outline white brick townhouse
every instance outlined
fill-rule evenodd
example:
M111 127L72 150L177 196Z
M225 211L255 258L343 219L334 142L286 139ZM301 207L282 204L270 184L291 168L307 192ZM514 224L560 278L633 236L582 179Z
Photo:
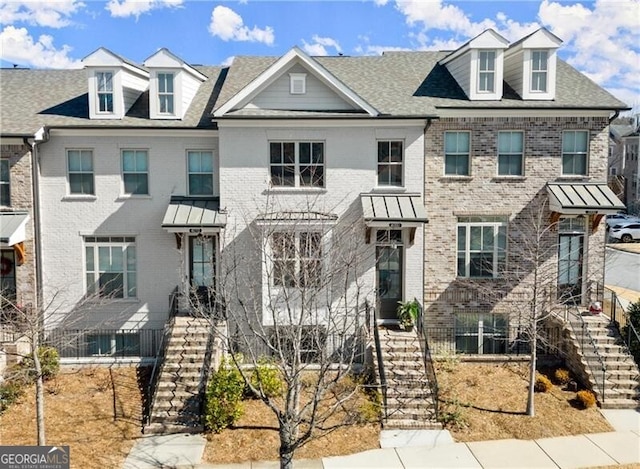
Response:
M32 135L37 182L40 270L43 304L51 305L45 319L50 328L91 331L77 355L155 355L157 334L174 310L188 310L194 301L228 316L231 334L244 330L250 318L266 328L287 322L305 327L325 324L333 312L354 313L371 304L381 322L394 322L399 301L417 299L424 306L425 324L449 329L451 346L470 353L499 352L475 346L486 326L498 329L515 320L504 303L480 304L471 292L477 284L504 286L501 274L514 267L507 236L539 199L546 199L549 223L558 223L559 250L547 262L555 267L561 301L588 302L590 281L601 279L604 254L604 229L598 226L602 215L622 208L606 189L608 119L627 107L556 56L561 41L543 29L513 44L489 30L452 52L394 52L375 57L311 57L295 47L281 57L236 57L230 67L192 67L164 48L137 65L103 48L84 58L84 70L2 70L2 135Z

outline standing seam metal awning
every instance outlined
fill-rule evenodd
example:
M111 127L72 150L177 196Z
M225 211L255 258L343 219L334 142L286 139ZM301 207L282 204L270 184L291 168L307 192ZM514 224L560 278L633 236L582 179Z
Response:
M374 194L368 193L360 195L363 211L363 217L367 226L387 227L396 225L405 226L416 226L420 224L428 222L425 208L420 194Z
M591 214L612 214L625 209L625 205L619 200L612 190L608 187L606 183L548 183L547 188L550 204L550 210L557 213L570 215Z
M162 228L175 233L195 231L202 232L214 232L218 231L226 225L226 214L219 209L219 198L201 198L193 197L173 196L165 213L162 224Z
M26 224L29 218L29 214L26 212L0 212L0 245L13 246L24 241L26 237Z

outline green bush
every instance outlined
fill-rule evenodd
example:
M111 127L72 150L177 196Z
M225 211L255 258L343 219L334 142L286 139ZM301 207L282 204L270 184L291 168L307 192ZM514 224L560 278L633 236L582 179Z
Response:
M570 376L569 372L565 369L560 368L555 370L554 375L554 379L557 384L562 385L566 385L570 380Z
M2 413L12 404L19 398L22 393L22 387L19 382L13 381L6 381L0 384L0 414Z
M625 325L621 332L624 339L630 338L629 345L630 352L634 356L636 363L640 363L640 342L631 329L630 325ZM634 303L630 304L627 310L630 322L633 326L638 334L640 334L640 299Z
M56 349L52 347L43 346L38 348L38 355L40 362L43 380L46 380L56 376L60 368L60 362L59 355ZM29 354L22 362L22 367L27 370L28 375L31 379L35 379L36 377L33 355Z
M266 397L274 397L282 395L284 387L278 368L274 366L271 362L265 359L266 360L259 360L254 369L250 377L250 383L252 387L259 391ZM256 398L248 387L247 387L246 394Z
M241 402L245 385L244 380L239 370L223 361L218 370L213 373L207 387L205 402L204 423L207 429L216 433L219 433L226 428L234 424L240 417L243 411Z
M549 391L552 389L553 385L549 379L545 376L543 375L539 375L536 379L534 386L534 390L537 392L542 392L544 393Z
M592 407L596 405L596 398L593 392L586 390L582 390L577 392L576 396L576 400L579 405L584 409Z

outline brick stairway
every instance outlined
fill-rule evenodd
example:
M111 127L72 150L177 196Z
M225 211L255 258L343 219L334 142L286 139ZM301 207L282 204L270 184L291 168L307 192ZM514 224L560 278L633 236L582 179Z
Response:
M205 373L207 350L210 334L210 325L209 320L187 316L175 316L171 332L166 347L164 359L160 369L151 412L149 424L143 429L145 434L196 432L201 432L203 428L200 417L200 409L206 383L207 373Z
M438 429L442 428L436 419L433 398L424 367L418 336L415 331L408 332L381 327L379 331L381 353L386 381L387 389L386 411L382 426L386 429ZM374 350L374 363L377 370L377 355Z
M599 390L602 382L602 366L593 348L585 346L582 357L583 363L590 365L584 367L593 390L596 394L603 409L629 409L640 408L640 372L633 358L622 345L622 341L618 332L610 323L609 318L603 315L596 316L584 316L584 320L588 330L595 343L598 353L603 360L606 368L604 400ZM572 318L575 342L582 340L581 333L581 322L579 318Z

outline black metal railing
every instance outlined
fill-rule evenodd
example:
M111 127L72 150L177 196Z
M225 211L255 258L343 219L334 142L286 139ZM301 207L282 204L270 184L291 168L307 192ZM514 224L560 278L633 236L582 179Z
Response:
M640 366L640 334L637 327L632 321L628 310L624 308L615 291L603 286L603 313L609 316L611 325L617 329L622 339L628 353L632 355L637 365Z
M378 324L377 322L378 318L378 308L373 308L373 314L369 315L373 320L374 341L376 352L377 362L376 364L378 372L380 389L382 394L382 407L384 414L384 419L388 418L387 391L387 384L381 347ZM367 308L371 307L367 302Z
M101 358L105 357L120 358L148 358L155 357L161 340L162 329L107 329L53 329L45 332L44 344L57 348L60 358Z
M416 328L420 343L422 353L423 363L428 382L431 392L432 400L434 408L435 418L437 420L439 416L439 389L434 365L428 341L425 334L424 327L424 313L421 305L418 311L418 317L416 321Z

